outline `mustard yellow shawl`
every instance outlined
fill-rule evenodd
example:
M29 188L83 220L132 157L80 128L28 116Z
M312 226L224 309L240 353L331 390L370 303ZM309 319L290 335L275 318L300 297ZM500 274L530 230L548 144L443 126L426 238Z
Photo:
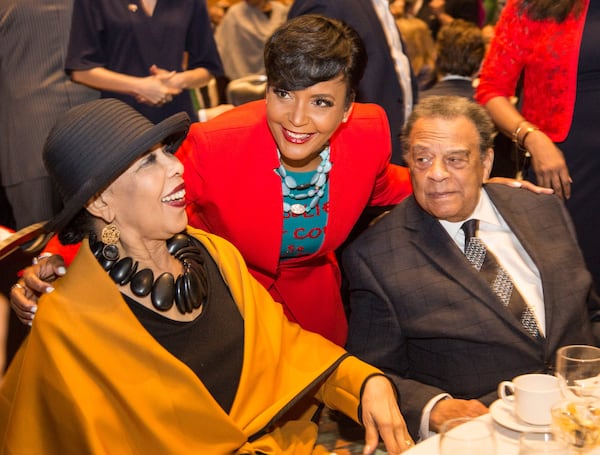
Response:
M244 361L238 390L230 413L226 414L191 370L162 347L142 326L125 303L117 287L99 265L85 242L65 277L55 282L55 290L41 299L33 328L12 363L0 388L0 454L145 454L298 454L325 453L323 448L315 447L316 425L308 421L309 413L294 410L312 397L357 419L360 388L366 377L378 371L346 353L320 336L304 331L286 319L281 308L249 273L238 251L224 239L190 228L189 232L202 242L215 260L243 316L245 327ZM302 416L292 421L290 408Z

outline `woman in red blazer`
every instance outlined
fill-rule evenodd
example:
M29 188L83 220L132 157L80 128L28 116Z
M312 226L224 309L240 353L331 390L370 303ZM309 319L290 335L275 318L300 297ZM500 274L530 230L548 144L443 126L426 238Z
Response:
M305 328L322 334L338 344L344 344L346 337L346 321L340 293L340 273L334 252L345 241L366 205L394 205L411 192L407 169L389 164L390 148L388 125L382 109L375 105L354 104L348 118L329 139L331 169L326 181L328 196L320 199L310 211L296 215L282 209L282 177L276 172L282 164L288 172L295 169L293 160L288 164L284 146L278 146L267 122L269 107L264 101L256 101L233 110L206 124L193 124L187 139L177 154L184 164L190 224L228 239L240 250L252 273L284 307L288 317L298 322ZM310 181L321 161L318 148L308 153L318 158L295 160L300 163L309 162L306 173ZM305 247L304 239L314 239L311 245ZM268 98L275 96L273 88L269 88ZM281 150L281 162L277 151Z
M266 45L265 58L269 84L266 99L241 106L209 122L194 124L178 155L184 165L190 224L228 239L240 250L252 273L284 307L287 316L307 329L321 334L340 345L346 342L347 325L340 291L341 277L334 251L344 242L366 206L396 204L411 192L407 168L389 164L391 153L389 126L383 110L377 105L353 103L354 91L364 69L364 50L354 31L334 20L309 15L296 18L279 29Z
M596 282L600 282L600 239L596 232L600 222L600 185L597 178L600 173L600 130L596 124L600 114L600 57L598 49L600 38L600 3L587 0L508 0L495 29L495 35L482 67L476 99L487 108L500 130L531 155L531 166L526 177L536 180L539 185L551 188L565 200L576 229L579 242L588 266ZM521 73L524 78L519 112L508 99L513 95Z

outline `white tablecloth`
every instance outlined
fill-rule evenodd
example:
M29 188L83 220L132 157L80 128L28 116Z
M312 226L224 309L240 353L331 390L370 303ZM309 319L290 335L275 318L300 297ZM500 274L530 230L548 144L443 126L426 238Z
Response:
M477 419L483 420L493 425L496 443L496 455L518 455L519 450L518 441L520 433L509 429L494 422L490 414L485 414ZM407 455L439 455L439 436L433 436L419 443L404 453ZM591 455L600 455L600 449L596 449L588 454ZM464 425L470 425L468 423Z

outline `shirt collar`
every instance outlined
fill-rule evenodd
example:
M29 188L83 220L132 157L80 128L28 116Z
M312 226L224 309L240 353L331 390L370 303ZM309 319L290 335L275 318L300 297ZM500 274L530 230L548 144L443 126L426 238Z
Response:
M464 220L457 222L452 222L444 220L439 220L442 225L453 238L456 238L457 234L461 231L461 227L464 222L469 219L476 218L482 223L500 226L501 224L497 213L486 191L482 188L480 191L480 195L479 200L472 214Z

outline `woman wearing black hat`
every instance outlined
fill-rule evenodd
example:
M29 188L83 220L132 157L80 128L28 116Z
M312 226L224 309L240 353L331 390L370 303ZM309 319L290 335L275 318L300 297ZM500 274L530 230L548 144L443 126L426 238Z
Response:
M334 344L289 322L264 288L250 276L238 251L224 239L187 227L182 164L171 154L188 131L189 119L180 113L154 125L126 104L113 99L102 99L71 109L49 134L44 153L45 164L63 196L64 210L48 224L48 230L59 231L62 242L84 242L66 276L55 282L55 291L42 297L33 328L11 365L0 389L0 446L12 453L112 453L209 454L325 453L315 445L316 427L309 419L307 399L321 401L364 423L371 453L376 448L378 430L391 453L398 453L411 444L390 383L379 371L353 357Z

